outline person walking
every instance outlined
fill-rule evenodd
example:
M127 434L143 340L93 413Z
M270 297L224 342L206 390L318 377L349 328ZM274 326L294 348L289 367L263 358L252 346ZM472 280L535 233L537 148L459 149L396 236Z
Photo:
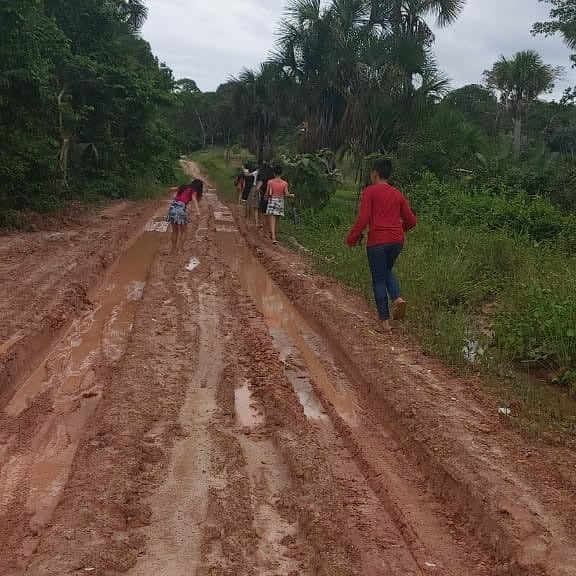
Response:
M239 206L242 201L242 196L244 191L246 175L245 176L245 171L242 167L235 178L234 183L237 193L237 202Z
M256 189L258 178L258 169L256 168L247 175L247 184L246 188L247 192L246 196L245 213L245 217L247 222L251 222L253 217L254 210L257 209L257 194ZM251 165L250 169L254 168ZM249 183L249 189L247 188Z
M392 316L394 320L401 320L406 314L407 303L402 296L399 284L393 270L395 264L404 247L405 233L417 226L417 219L403 194L388 183L392 170L392 163L388 158L374 161L371 173L371 184L363 191L359 217L347 237L346 242L351 247L358 246L362 241L364 230L368 227L367 255L372 278L374 295L383 332L388 333L392 331L389 299L393 302Z
M242 193L241 202L247 202L251 191L255 183L254 179L254 175L250 171L250 166L246 165L244 168L244 188Z
M269 220L269 227L273 244L277 244L277 229L279 219L285 215L285 198L295 196L289 193L289 187L287 182L282 179L282 166L276 165L273 170L274 172L274 178L268 181L267 194L268 199L267 206L267 213Z
M259 173L257 188L258 190L258 206L255 215L255 222L257 226L262 227L266 225L266 218L268 202L268 196L267 194L269 181L274 178L274 169L266 162L264 162L263 166Z
M172 255L182 250L186 239L188 219L187 210L188 204L193 203L197 216L201 217L199 203L202 197L204 185L201 180L195 179L190 184L177 187L171 189L175 194L174 198L171 203L166 219L171 225L172 229Z

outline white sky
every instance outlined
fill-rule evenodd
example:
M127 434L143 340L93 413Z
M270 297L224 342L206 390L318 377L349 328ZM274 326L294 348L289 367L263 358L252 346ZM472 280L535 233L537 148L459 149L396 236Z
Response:
M203 92L212 90L245 68L256 68L274 47L275 33L287 0L147 0L149 17L142 34L151 44L155 54L173 70L176 78L193 78ZM520 50L534 49L540 53L546 63L566 68L565 79L558 83L553 97L561 96L564 87L576 84L576 72L570 68L569 51L559 38L532 37L530 30L534 21L545 20L550 6L535 0L468 0L466 8L455 26L437 32L437 41L434 49L441 68L449 74L453 87L482 82L482 72L491 66L501 54L509 56Z

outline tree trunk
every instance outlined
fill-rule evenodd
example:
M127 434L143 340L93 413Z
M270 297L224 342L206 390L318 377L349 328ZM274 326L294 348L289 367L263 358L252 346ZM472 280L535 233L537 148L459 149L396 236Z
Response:
M64 128L63 109L62 110L63 100L66 94L67 89L65 86L57 96L58 112L58 128L60 141L59 164L60 169L64 186L68 187L68 164L69 154L70 138L65 132Z
M514 132L513 140L514 152L516 156L519 156L520 154L522 143L522 118L513 118L513 122Z
M205 126L201 116L197 108L195 107L194 106L194 110L198 119L202 134L202 141L203 143L202 148L205 150L207 147L207 135Z

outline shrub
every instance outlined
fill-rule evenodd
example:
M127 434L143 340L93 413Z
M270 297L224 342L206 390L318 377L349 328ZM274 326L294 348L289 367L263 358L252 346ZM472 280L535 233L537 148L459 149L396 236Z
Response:
M284 176L289 183L291 192L295 194L297 204L301 209L317 212L325 207L335 192L338 184L341 180L340 173L332 168L330 157L323 153L318 154L288 155L282 156L282 163L284 167Z

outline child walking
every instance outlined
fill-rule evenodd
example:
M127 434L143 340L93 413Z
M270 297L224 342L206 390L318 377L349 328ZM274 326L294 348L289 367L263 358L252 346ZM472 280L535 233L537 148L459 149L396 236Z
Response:
M289 187L287 182L282 179L282 166L276 165L273 170L274 172L274 178L269 181L267 187L267 195L268 199L267 208L267 213L269 220L269 225L273 244L277 244L277 234L278 220L285 215L285 197L294 197L289 192Z
M189 184L173 188L170 190L176 193L174 198L171 203L166 220L171 224L172 232L172 255L182 250L186 239L188 219L187 210L188 204L193 203L197 216L200 217L200 212L199 203L202 197L204 185L201 180L196 179Z
M401 320L406 314L406 302L402 297L400 287L393 270L396 261L403 249L405 240L405 233L417 226L417 220L403 194L388 183L392 170L392 162L387 159L374 161L371 174L371 184L363 192L359 216L347 238L347 242L350 247L358 246L361 242L364 230L368 227L367 255L373 283L373 289L381 323L381 331L387 333L391 332L389 298L393 304L392 316L394 320Z

